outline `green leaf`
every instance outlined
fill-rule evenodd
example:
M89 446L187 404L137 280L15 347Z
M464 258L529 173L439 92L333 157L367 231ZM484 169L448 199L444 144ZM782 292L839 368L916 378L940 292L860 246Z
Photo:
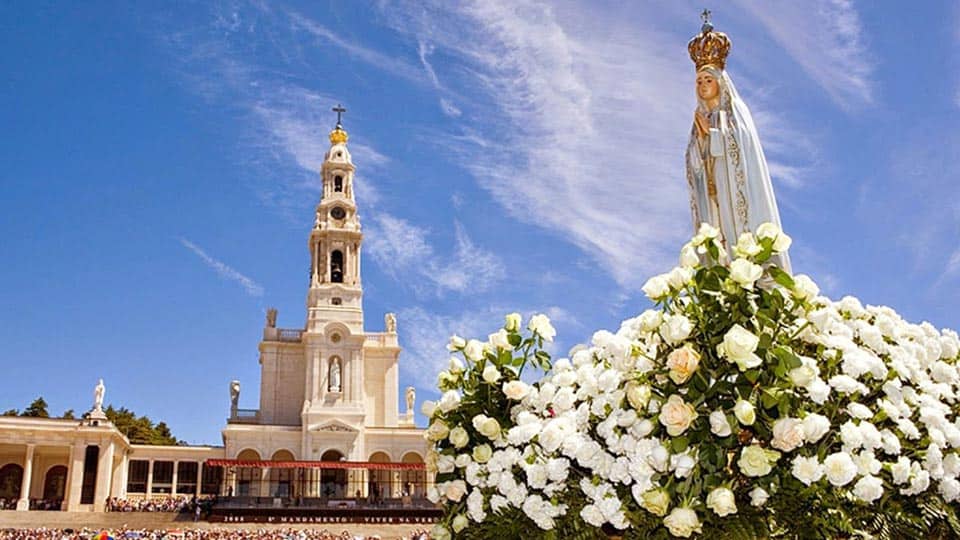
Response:
M768 271L777 283L791 290L795 287L794 279L788 274L782 270L776 267L771 266L767 268Z
M674 453L679 453L684 452L687 448L689 444L689 439L685 436L675 437L671 442L671 447Z
M508 336L508 341L515 349L522 343L522 338L519 334L515 333L510 333Z

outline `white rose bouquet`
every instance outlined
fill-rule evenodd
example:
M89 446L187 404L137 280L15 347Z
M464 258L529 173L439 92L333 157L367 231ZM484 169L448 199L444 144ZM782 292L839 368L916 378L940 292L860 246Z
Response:
M770 257L791 245L788 235L766 223L760 235L742 234L731 262L717 239L717 231L706 224L681 251L680 267L652 279L644 288L656 307L624 322L616 333L597 331L589 346L574 348L570 356L553 362L542 346L556 335L546 316L535 315L523 336L519 314L508 315L505 326L485 342L454 337L449 347L457 356L439 378L443 399L424 408L431 422L425 436L434 443L427 464L438 476L429 496L444 505L445 517L433 532L436 538L600 538L611 533L633 538L707 537L898 538L952 538L960 536L960 414L960 341L956 332L905 322L890 308L865 306L850 296L836 303L820 295L816 284L807 276L792 276L770 263ZM530 385L519 377L529 364L543 376Z

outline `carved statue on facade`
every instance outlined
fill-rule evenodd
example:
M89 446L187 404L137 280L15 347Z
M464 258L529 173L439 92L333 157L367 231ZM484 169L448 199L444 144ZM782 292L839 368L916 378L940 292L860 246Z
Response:
M237 380L232 380L229 387L230 391L231 407L231 412L232 414L236 412L238 408L238 404L240 393L240 382Z
M395 334L397 331L396 327L397 323L395 313L386 313L385 318L385 327L387 333Z
M93 411L98 412L102 411L103 402L105 393L105 387L103 383L103 379L101 378L95 388L94 393L94 398Z
M341 392L341 367L339 358L335 358L331 360L329 371L329 392Z
M268 328L276 328L277 310L278 309L270 307L272 308L268 308L266 316L266 324Z
M411 417L414 413L414 409L416 396L415 388L411 386L406 388L405 392L405 396L407 409L406 414Z

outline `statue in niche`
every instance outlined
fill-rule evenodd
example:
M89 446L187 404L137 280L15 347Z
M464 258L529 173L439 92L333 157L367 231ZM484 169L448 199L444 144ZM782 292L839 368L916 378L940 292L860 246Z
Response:
M406 388L405 393L406 404L407 408L406 412L407 416L413 416L414 412L415 401L416 395L415 388L411 386Z
M335 358L331 360L329 371L329 381L328 390L331 392L341 392L341 367L339 358Z
M231 412L234 413L238 408L238 404L240 393L240 382L237 380L232 380L229 385L231 404Z
M395 334L397 331L396 327L397 323L395 313L387 313L385 316L385 326L387 333Z
M103 402L105 393L105 388L102 377L94 389L94 398L93 411L98 412L102 411Z
M277 309L272 307L267 310L266 319L266 324L268 328L276 328Z

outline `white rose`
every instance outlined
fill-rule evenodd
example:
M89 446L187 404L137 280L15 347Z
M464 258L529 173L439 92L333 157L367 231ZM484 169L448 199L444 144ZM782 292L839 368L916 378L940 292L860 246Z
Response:
M749 426L755 422L756 416L754 406L749 402L741 399L735 404L734 411L735 416L740 423L744 425Z
M422 403L421 407L421 411L427 418L431 418L436 410L437 406L436 402L429 400L427 400Z
M862 477L854 486L853 493L856 497L866 502L872 502L883 496L883 483L881 479L875 476L870 475Z
M531 392L531 387L522 381L514 380L504 384L502 389L505 395L512 400L522 400Z
M458 392L454 390L449 390L443 394L438 404L438 408L444 413L448 413L455 409L459 406L461 398Z
M455 458L449 455L443 454L445 455L440 455L437 459L437 471L441 474L445 474L453 472L455 468Z
M819 378L817 378L810 383L806 388L808 395L813 402L820 405L824 404L829 396L831 388L826 382Z
M819 462L816 456L806 457L802 456L798 456L794 458L792 465L792 471L793 476L803 483L808 486L822 478L824 474L824 467Z
M626 387L626 393L628 401L632 407L638 411L642 411L646 408L651 396L651 390L648 385L644 385L634 382L629 382Z
M643 312L638 318L640 325L641 331L646 332L652 332L657 330L663 321L663 315L661 311L649 309Z
M697 351L688 345L682 347L674 350L668 355L666 365L669 369L669 377L677 385L684 383L691 378L699 365L700 355Z
M873 417L873 413L868 407L856 402L852 402L847 405L847 411L852 417L860 419L868 419Z
M449 437L448 437L451 443L457 448L462 448L469 443L469 436L467 432L464 428L458 426L450 430Z
M826 457L823 464L828 481L835 487L841 487L852 481L859 470L850 455L844 452L837 452Z
M473 426L479 433L492 440L498 439L500 435L500 426L496 419L481 414L475 416L472 421Z
M715 435L722 437L728 436L733 432L725 414L722 410L716 410L711 413L709 417L711 432Z
M459 533L467 527L469 523L467 516L463 514L459 514L452 519L451 527L455 533Z
M493 384L497 382L501 378L501 374L499 370L493 364L488 364L484 369L482 373L482 377L485 382Z
M453 502L458 502L465 494L467 490L466 483L462 480L456 480L447 482L442 485L442 491L444 496L449 500Z
M448 371L455 375L463 372L465 368L463 362L459 358L455 357L450 357Z
M461 349L466 345L466 341L461 337L455 334L450 337L447 347L450 352Z
M451 532L440 524L435 524L430 531L430 538L434 540L451 540Z
M505 318L505 324L504 328L509 332L518 332L521 325L522 319L519 313L513 312L515 313L508 314Z
M679 537L688 538L694 533L698 533L702 532L702 528L695 510L685 507L679 507L673 509L668 516L665 517L663 521L664 525L672 535Z
M769 222L767 222L760 225L756 232L757 237L762 240L769 239L773 239L773 250L776 252L783 252L789 249L792 240L789 236L782 232L778 226Z
M506 350L513 350L513 347L510 343L508 337L509 335L506 329L500 329L500 330L489 335L488 338L491 347Z
M700 242L693 242L696 243L700 243L704 240L717 238L720 233L719 229L705 222L701 223L696 236Z
M667 296L670 292L670 286L666 275L658 275L650 278L645 282L641 289L649 299L656 302Z
M484 344L478 340L474 339L470 339L466 344L463 350L465 356L472 361L477 361L483 358L484 350Z
M755 507L761 507L768 501L769 495L767 491L760 487L754 487L749 493L751 500L751 505Z
M752 445L742 449L737 464L741 471L747 476L756 477L765 476L771 472L773 463L779 459L780 453L775 451L765 449L756 445Z
M803 424L799 419L793 418L780 418L774 422L772 430L773 437L771 442L771 446L777 449L787 452L791 451L803 444L805 436Z
M660 408L659 417L659 422L665 426L668 434L674 437L678 436L688 429L690 425L697 416L695 409L692 405L685 403L682 397L676 394L672 394L668 399L666 403Z
M657 516L665 516L670 505L670 498L668 493L664 490L659 488L646 491L637 499L638 504L643 508Z
M791 369L788 374L792 383L796 386L803 388L807 387L818 377L818 370L814 362L806 359L801 359L802 365L796 368Z
M492 456L492 449L490 445L486 444L484 444L474 447L472 452L472 456L475 462L480 463L487 463Z
M806 416L803 420L804 440L809 443L814 443L820 440L830 429L830 422L828 418L819 414L813 413Z
M670 464L675 476L678 478L686 478L691 474L697 462L689 454L683 453L685 454L676 454L670 457Z
M690 281L693 277L693 270L680 266L681 267L676 267L668 273L665 277L670 287L677 290L683 289Z
M804 274L793 276L794 284L793 292L795 296L801 300L805 300L813 298L820 294L820 290L816 283L811 278Z
M696 251L695 247L688 243L681 249L679 260L680 265L686 268L696 268L700 263L700 259Z
M739 236L738 241L733 251L736 256L746 258L755 256L762 251L762 247L757 242L753 234L745 232Z
M909 458L901 456L896 463L891 465L891 475L894 484L903 484L909 481L911 470L911 462Z
M760 341L759 337L750 332L740 325L736 323L725 335L723 341L718 347L718 352L719 356L737 364L742 372L758 366L763 362L755 353Z
M532 317L528 325L528 329L541 337L545 341L552 342L556 334L556 330L552 325L549 318L545 315L541 314L537 314Z
M737 509L734 494L729 488L720 487L712 490L708 495L706 500L706 504L708 508L714 511L717 515L722 517L728 515L737 513Z
M660 332L663 337L668 343L675 344L685 340L690 334L693 328L690 320L686 317L682 315L665 315L663 324L660 327Z
M760 266L746 259L735 259L730 266L730 278L745 289L749 289L753 288L754 284L763 274L763 268Z
M449 428L442 420L435 420L428 428L424 435L427 440L436 442L445 439L449 433Z
M946 502L950 503L960 498L960 481L953 478L944 478L939 482L938 490Z

